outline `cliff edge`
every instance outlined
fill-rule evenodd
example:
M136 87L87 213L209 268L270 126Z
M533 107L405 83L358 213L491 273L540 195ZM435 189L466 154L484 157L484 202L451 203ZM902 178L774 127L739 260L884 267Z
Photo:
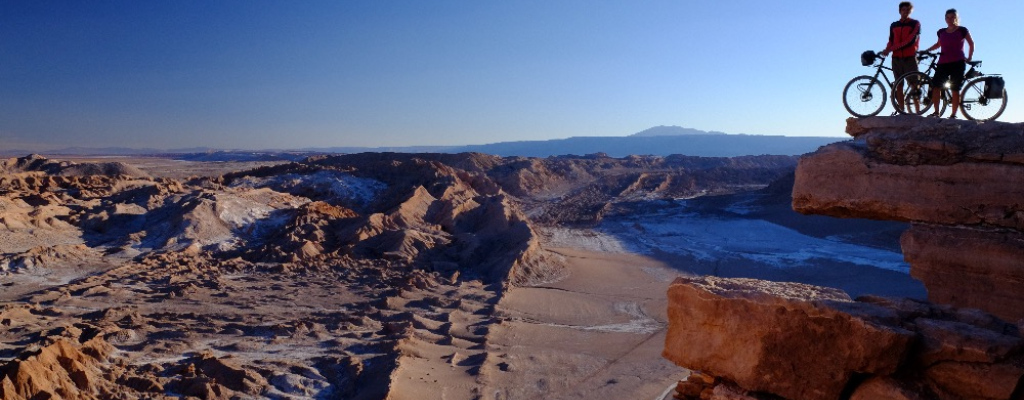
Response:
M911 266L911 275L925 284L931 302L982 309L1013 322L1024 318L1024 245L1024 127L1020 124L940 120L915 117L849 119L847 130L856 140L828 145L802 158L797 169L793 195L793 207L800 213L862 218L909 221L912 227L901 237L901 244L906 260Z

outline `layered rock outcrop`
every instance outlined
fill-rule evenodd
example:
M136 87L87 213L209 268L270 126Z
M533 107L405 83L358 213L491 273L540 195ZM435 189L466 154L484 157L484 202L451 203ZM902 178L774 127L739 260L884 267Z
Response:
M847 217L909 221L913 225L903 236L901 244L913 276L925 284L931 301L965 307L979 308L1015 322L1024 316L1024 245L1024 153L1024 125L993 122L981 123L907 117L850 119L847 130L857 140L830 145L802 158L797 171L793 194L793 206L798 212Z

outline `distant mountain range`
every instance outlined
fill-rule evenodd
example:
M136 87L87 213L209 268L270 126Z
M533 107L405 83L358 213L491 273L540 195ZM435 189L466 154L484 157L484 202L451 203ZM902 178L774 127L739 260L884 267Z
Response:
M152 154L178 154L197 153L217 151L217 149L202 147L171 149L139 148L113 147L96 148L82 147L70 147L62 149L42 152L42 153L53 154L84 155L129 155ZM6 154L11 151L5 151Z
M716 131L705 131L677 126L665 126L663 125L650 128L629 136L634 137L668 136L696 135L724 135L727 133Z
M730 134L714 131L704 131L676 126L656 126L628 136L618 137L572 137L564 139L504 142L476 145L450 146L362 147L343 147L309 148L285 150L221 150L206 148L179 149L171 150L115 148L87 148L77 147L41 152L48 155L131 155L168 154L210 154L204 157L191 156L195 158L218 159L257 154L262 155L281 153L292 153L289 158L308 153L353 153L376 152L419 153L451 153L474 152L504 156L544 157L564 155L581 155L603 153L612 157L623 157L631 155L647 155L666 156L674 154L711 157L730 157L746 155L799 155L817 150L821 146L843 140L839 137L802 137L736 134ZM2 155L24 155L29 153L16 150L5 150Z
M666 156L674 154L711 157L730 157L746 155L798 155L815 151L821 146L842 140L836 137L802 137L739 135L708 135L661 136L597 137L576 137L565 139L542 141L508 142L473 146L464 146L460 150L507 156L547 157L561 155L581 155L597 153L604 153L612 157L623 157L631 155L647 155Z
M405 147L371 148L341 147L306 149L312 151L335 153L353 153L373 151L408 152L436 152L447 153L476 152L504 156L545 157L563 155L581 155L603 153L613 157L623 157L631 155L648 155L665 156L674 154L713 157L730 157L746 155L799 155L814 151L821 146L843 140L839 137L801 137L735 134L727 134L715 131L706 131L676 126L656 126L628 136L620 137L573 137L554 140L502 142L489 144L446 147Z

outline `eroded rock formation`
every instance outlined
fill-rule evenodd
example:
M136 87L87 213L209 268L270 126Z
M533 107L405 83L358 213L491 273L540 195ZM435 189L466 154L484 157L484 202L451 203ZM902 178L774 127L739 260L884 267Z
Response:
M100 338L94 338L80 344L74 338L58 337L52 339L51 343L40 348L37 352L25 354L23 359L11 361L0 368L0 398L13 400L20 399L54 398L73 399L98 399L103 391L109 394L111 385L99 383L104 380L102 367L113 348Z
M592 224L621 204L648 198L663 199L758 188L793 170L796 158L768 156L731 159L690 157L560 157L547 159L505 158L474 154L359 154L315 158L212 177L154 178L121 164L83 165L31 156L0 162L0 392L0 398L343 398L376 399L422 395L421 384L457 399L479 398L487 379L484 364L500 357L488 344L490 330L503 323L494 306L509 289L555 280L564 274L560 259L540 246L537 224ZM85 350L101 343L117 351L91 353Z
M830 145L801 159L793 192L793 208L800 212L837 216L910 221L912 225L900 242L913 276L925 283L931 301L982 309L1012 321L1024 318L1024 247L1024 146L1024 124L981 123L908 117L851 119L847 129L857 140Z

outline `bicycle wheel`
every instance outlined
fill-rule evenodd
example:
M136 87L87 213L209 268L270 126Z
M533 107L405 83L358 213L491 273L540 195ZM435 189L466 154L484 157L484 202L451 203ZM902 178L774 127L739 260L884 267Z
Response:
M938 116L942 116L951 102L951 90L943 88L940 93L940 97L937 105L939 106L938 111L934 113L938 115Z
M870 76L858 76L849 81L843 92L843 103L848 112L857 117L864 117L873 116L879 113L884 107L886 103L886 90L882 82Z
M932 93L931 78L923 72L911 72L901 76L895 82L892 88L891 98L893 106L897 112L904 114L921 115L931 109L932 105ZM940 99L939 101L941 105L945 105ZM944 106L939 108L944 112Z
M971 120L984 121L994 120L1000 116L1005 109L1007 100L1007 95L1005 87L1002 92L1002 98L989 98L985 96L986 79L982 77L973 80L967 83L961 93L961 108L965 117Z

